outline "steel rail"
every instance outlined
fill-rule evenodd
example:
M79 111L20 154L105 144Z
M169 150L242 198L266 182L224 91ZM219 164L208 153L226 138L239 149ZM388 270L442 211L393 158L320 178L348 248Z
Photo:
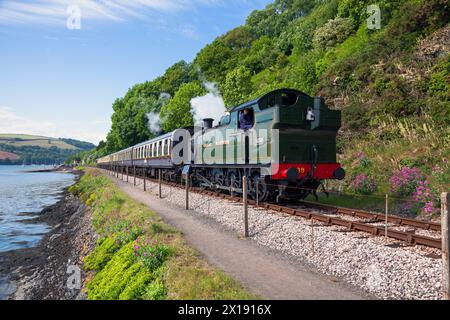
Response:
M339 214L346 215L358 218L362 218L374 220L382 222L386 221L386 216L383 214L363 210L359 209L354 209L346 208L335 206L322 204L318 204L305 201L300 201L298 204L314 208L331 211L335 214ZM441 224L433 222L420 220L392 215L387 215L387 222L395 224L401 226L409 226L426 230L441 231Z
M347 228L352 231L358 231L368 233L374 236L382 236L386 235L390 238L405 242L411 245L421 245L434 248L441 249L442 245L440 238L434 238L403 231L388 229L386 234L385 226L375 226L371 224L357 221L350 221L337 217L331 217L321 213L306 211L303 209L294 208L266 202L261 203L257 206L256 201L248 199L248 204L283 213L290 215L318 221L327 225L335 225ZM368 218L376 220L384 221L385 216L380 214L359 210L350 209L301 201L300 204L307 204L318 209L333 211L339 214L349 215L360 218ZM440 231L440 224L395 216L389 215L388 222L420 228L428 230ZM243 198L213 191L198 187L189 188L194 192L232 201L237 202L242 202ZM180 188L184 188L179 183L161 180L162 184ZM146 179L154 183L159 183L157 179L147 177ZM139 176L135 178L143 178Z

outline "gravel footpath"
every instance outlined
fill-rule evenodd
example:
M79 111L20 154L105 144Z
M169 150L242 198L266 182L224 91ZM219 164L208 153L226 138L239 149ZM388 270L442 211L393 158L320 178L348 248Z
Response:
M382 299L426 299L434 300L441 299L441 285L442 263L440 257L440 251L428 248L407 246L397 241L380 237L374 237L365 233L355 232L348 232L346 228L335 226L326 226L320 223L298 217L291 216L266 209L249 207L249 223L250 237L260 244L298 258L327 275L333 276L358 287ZM205 216L212 218L228 228L242 234L243 226L243 212L241 204L201 194L190 193L190 208ZM165 200L184 208L185 204L185 190L170 186L162 185L162 195ZM147 180L147 193L156 195L158 191L158 184ZM142 179L137 179L137 187L143 189ZM132 177L128 180L133 183Z

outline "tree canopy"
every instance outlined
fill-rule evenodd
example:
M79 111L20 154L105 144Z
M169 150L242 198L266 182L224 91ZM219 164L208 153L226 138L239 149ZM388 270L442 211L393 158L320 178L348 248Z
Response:
M125 96L117 99L113 104L112 126L104 145L94 152L96 156L116 151L154 137L148 125L148 112L160 113L161 125L164 133L193 123L190 101L193 97L205 94L204 82L213 82L217 84L227 106L231 107L257 97L273 89L288 87L301 90L311 95L322 95L330 105L343 110L344 122L343 132L368 132L375 125L370 120L379 115L390 115L404 117L428 113L438 125L450 120L450 111L444 108L442 98L447 89L448 70L445 66L445 56L422 62L417 59L418 42L448 24L449 9L444 0L403 0L399 1L381 0L377 2L382 11L382 28L378 30L369 30L366 23L367 7L373 1L339 0L276 0L265 8L251 13L244 24L220 36L200 50L192 62L179 61L170 67L157 79L132 86ZM416 70L425 70L416 81L407 80L407 76L395 75L391 71L410 64L415 66ZM441 89L435 90L427 87L424 83L438 83L432 87Z

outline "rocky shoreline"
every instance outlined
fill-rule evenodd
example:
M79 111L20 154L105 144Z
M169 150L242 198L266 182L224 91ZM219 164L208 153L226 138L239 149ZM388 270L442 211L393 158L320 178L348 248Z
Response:
M52 227L50 231L44 235L37 247L22 249L0 253L0 286L8 295L7 299L18 300L49 300L72 299L85 299L86 295L82 289L84 280L86 276L82 269L82 260L94 247L97 236L91 227L91 215L89 209L77 198L71 194L65 189L62 194L62 198L56 203L44 209L31 221L37 223L45 223Z

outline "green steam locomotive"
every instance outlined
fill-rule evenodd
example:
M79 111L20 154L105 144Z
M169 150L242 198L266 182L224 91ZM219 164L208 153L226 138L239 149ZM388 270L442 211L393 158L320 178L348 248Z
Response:
M257 99L235 107L220 119L217 125L213 126L213 119L204 119L201 125L176 130L132 147L98 159L98 167L125 170L132 167L142 175L155 178L160 171L164 180L179 181L188 173L192 184L221 192L242 193L242 176L247 176L249 196L260 201L288 198L302 199L315 192L324 180L329 179L343 180L346 173L336 161L336 136L341 124L341 112L329 109L321 97L312 97L294 89L280 89L268 93Z

